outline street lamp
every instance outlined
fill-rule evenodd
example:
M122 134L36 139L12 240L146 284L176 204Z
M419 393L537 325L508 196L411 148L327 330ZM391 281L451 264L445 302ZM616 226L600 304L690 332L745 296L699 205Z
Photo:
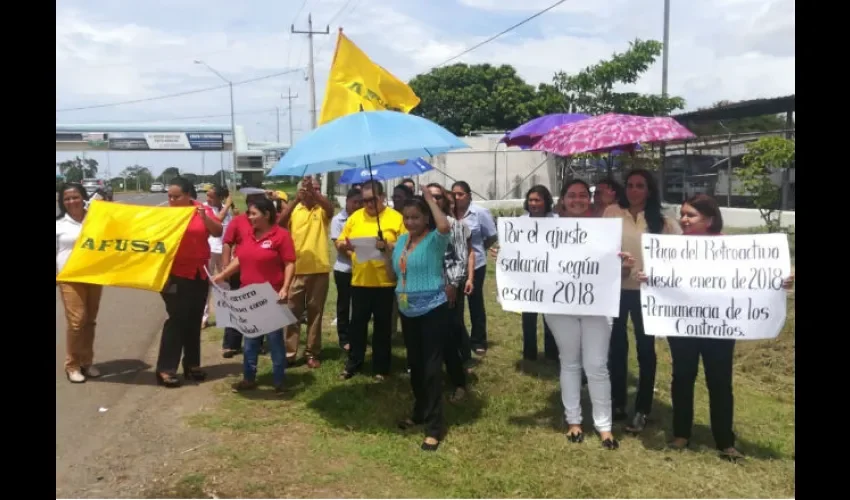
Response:
M233 83L222 75L217 71L206 63L200 60L195 60L194 63L202 65L228 84L229 88L230 96L231 133L232 141L232 154L233 158L232 171L232 181L235 190L236 178L236 167L238 160L235 137L235 117L234 108L233 87Z

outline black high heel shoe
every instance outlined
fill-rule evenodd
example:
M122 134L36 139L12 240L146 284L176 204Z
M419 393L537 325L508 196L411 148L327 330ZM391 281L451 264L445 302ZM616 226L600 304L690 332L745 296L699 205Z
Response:
M165 386L167 388L175 388L180 387L181 383L179 379L173 375L167 374L155 373L157 385Z
M207 377L207 373L199 368L192 368L188 370L184 369L184 377L188 380L199 381L197 382L204 381Z
M602 447L606 449L607 450L615 450L619 448L619 443L617 439L613 438L609 438L602 441Z
M577 433L567 433L566 436L568 440L572 443L582 443L584 440L584 434L583 432L579 432Z

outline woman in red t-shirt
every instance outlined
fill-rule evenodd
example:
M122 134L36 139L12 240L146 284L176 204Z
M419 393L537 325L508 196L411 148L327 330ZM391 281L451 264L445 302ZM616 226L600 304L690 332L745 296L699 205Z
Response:
M206 373L200 369L201 321L208 294L208 285L205 267L210 258L209 236L222 236L222 225L211 209L192 199L193 184L183 177L176 177L170 181L167 193L169 207L196 207L197 211L189 222L174 258L169 279L161 293L168 316L163 328L156 368L157 383L171 388L181 386L176 372L182 358L184 376L190 380L201 381L206 379Z
M236 272L240 271L240 285L244 286L269 282L278 293L280 302L285 303L288 299L288 293L294 273L296 256L293 241L289 232L276 224L276 209L273 202L265 197L252 201L249 205L247 216L253 226L253 232L250 237L240 243L238 256L220 273L212 279L216 282L223 282ZM262 337L245 338L243 361L243 380L233 385L233 390L237 392L256 388L257 363L262 342ZM282 328L268 334L267 339L271 354L275 391L279 394L283 393L283 386L286 364L286 351L283 338L284 329Z
M735 340L705 337L670 337L668 341L672 357L673 367L671 394L673 413L673 439L668 446L678 450L688 448L690 441L694 410L694 387L698 372L700 356L702 357L709 397L711 430L720 456L731 461L744 457L735 447L735 435L733 431L733 394L732 383ZM713 197L703 194L697 194L683 203L680 209L680 225L685 236L711 236L722 235L723 222L720 207ZM783 287L787 289L793 287L793 275L783 280ZM636 278L643 283L647 282L646 274L640 271Z

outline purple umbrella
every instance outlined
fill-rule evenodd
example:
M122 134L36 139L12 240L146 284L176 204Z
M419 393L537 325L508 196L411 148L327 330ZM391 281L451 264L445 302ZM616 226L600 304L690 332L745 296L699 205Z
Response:
M582 114L550 114L539 117L529 121L509 132L500 140L508 146L517 146L523 149L527 149L534 145L540 138L551 130L559 126L580 121L591 117L590 115Z

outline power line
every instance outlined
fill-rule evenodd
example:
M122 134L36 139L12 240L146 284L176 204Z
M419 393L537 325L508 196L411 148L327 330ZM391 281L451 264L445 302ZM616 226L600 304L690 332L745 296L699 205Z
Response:
M433 67L437 68L446 64L465 55L515 29L538 17L547 12L566 2L568 0L559 0L550 6L517 23L501 32L467 49L453 57L448 59L440 64Z
M166 99L201 93L229 87L225 84L216 86L170 94L132 100L80 107L73 108L57 109L56 113L94 109L118 106ZM302 67L277 73L254 78L237 82L233 82L233 86L246 84L277 77L288 74L303 71Z

